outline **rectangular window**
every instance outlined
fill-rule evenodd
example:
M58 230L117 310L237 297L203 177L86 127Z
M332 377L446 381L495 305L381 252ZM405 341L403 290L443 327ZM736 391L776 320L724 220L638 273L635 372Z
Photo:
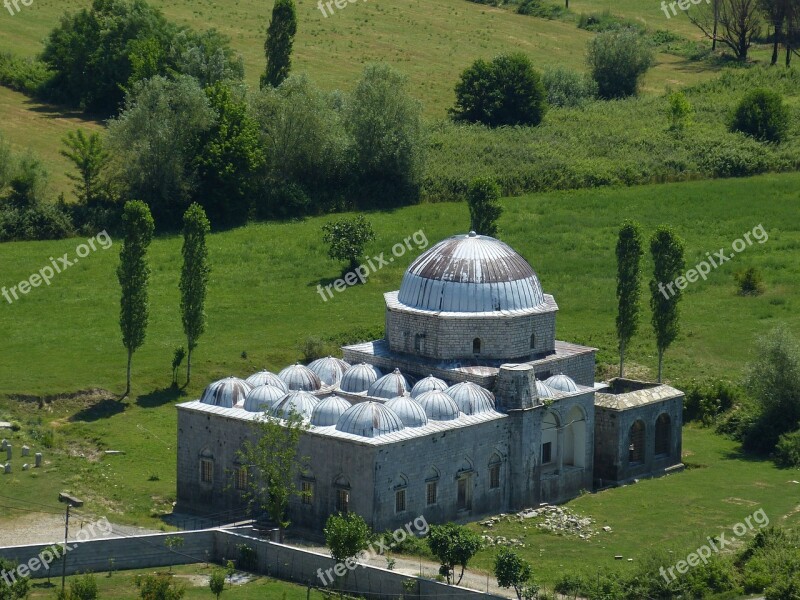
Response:
M552 462L552 442L547 442L542 445L542 458L541 460L542 464L547 464Z
M500 486L500 464L490 465L490 489L498 489Z
M338 513L347 514L349 509L349 491L340 489L336 491L337 493L336 509Z
M213 461L204 458L201 462L201 483L213 483Z
M235 476L235 489L239 491L243 491L247 489L248 485L248 469L245 467L240 467L236 469Z
M428 506L433 505L437 503L437 482L433 481L434 482L428 482L426 488L426 502Z
M302 499L302 504L307 505L312 505L314 497L314 486L312 482L308 481L302 481L301 485Z
M471 487L470 483L471 477L467 476L458 479L457 496L457 510L471 510Z
M406 508L406 489L396 491L395 497L395 512L398 513L405 512Z

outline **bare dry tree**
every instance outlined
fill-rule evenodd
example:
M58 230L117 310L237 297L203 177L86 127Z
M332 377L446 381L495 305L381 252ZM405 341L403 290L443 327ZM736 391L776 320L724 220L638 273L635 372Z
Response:
M688 11L689 20L709 39L721 42L733 51L735 57L741 61L746 61L753 38L760 33L762 25L761 8L759 0L719 0L710 4L701 5L694 9Z

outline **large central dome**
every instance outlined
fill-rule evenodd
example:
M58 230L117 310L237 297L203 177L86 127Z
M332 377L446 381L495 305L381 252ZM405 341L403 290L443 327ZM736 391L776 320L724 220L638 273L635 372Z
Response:
M398 299L400 303L408 307L437 312L487 312L525 310L533 309L545 303L544 297L539 279L527 261L506 244L496 239L472 233L451 237L435 245L415 260L405 273L400 289Z

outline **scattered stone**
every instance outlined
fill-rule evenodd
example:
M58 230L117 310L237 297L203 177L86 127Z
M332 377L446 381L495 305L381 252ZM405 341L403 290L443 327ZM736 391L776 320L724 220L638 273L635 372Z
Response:
M105 455L124 455L125 453L124 451L112 450L106 450L105 453Z
M513 515L509 515L504 513L479 522L481 526L487 528L482 531L482 539L487 546L514 546L525 547L522 539L508 539L502 536L492 537L487 531L502 522L527 523L530 519L535 519L534 523L536 527L558 535L572 535L585 540L591 539L596 533L592 526L594 522L591 518L582 517L567 508L544 503L538 508L531 508L523 510ZM611 531L609 526L605 531ZM528 530L527 524L523 529Z
M25 457L30 455L30 447L29 447L26 445L25 444L22 448L22 456Z
M800 481L799 481L794 480L790 481L790 483L795 484L800 484Z
M29 470L30 466L28 463L24 463L22 467L22 470L25 471Z
M621 555L615 555L615 560L622 560L624 557Z
M0 449L5 450L7 446L9 443L7 439L2 439L2 442L0 442Z
M36 453L35 456L35 463L34 467L39 469L42 465L42 453Z
M612 530L610 526L605 526L602 528L604 532L611 532Z
M10 463L5 463L4 468L4 474L11 474L12 472L12 468Z
M10 422L0 421L0 429L10 429L12 428L12 424Z
M7 444L6 449L7 461L11 461L13 456L13 447L11 444Z

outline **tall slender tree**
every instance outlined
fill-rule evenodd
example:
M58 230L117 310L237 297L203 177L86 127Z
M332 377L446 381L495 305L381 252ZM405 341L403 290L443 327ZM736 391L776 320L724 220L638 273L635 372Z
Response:
M129 396L131 389L131 366L133 354L144 343L149 316L148 289L150 270L146 258L147 250L152 240L154 229L154 222L148 206L140 201L128 201L124 207L123 218L124 237L117 274L121 288L120 317L120 326L123 344L127 351L127 367L126 390L122 398Z
M685 269L684 246L683 242L669 227L660 226L650 240L650 248L654 264L654 277L650 282L652 318L652 324L655 332L658 354L658 383L662 381L664 353L676 338L679 330L679 319L678 304L682 296L682 291L688 284L686 279L682 275Z
M69 132L63 140L65 148L60 151L61 155L70 160L77 169L78 174L67 173L67 177L74 182L75 194L79 201L89 205L99 197L101 186L101 176L110 159L110 154L104 149L102 139L96 131L87 136L81 128L77 130Z
M182 319L184 332L187 338L187 375L186 384L190 384L192 354L197 345L199 337L204 333L206 325L205 303L210 272L206 239L211 227L205 212L199 204L193 203L186 212L184 216L182 257L183 263L180 282Z
M288 77L291 66L291 56L294 38L297 31L297 18L294 0L276 0L274 6L265 44L266 62L266 70L261 79L261 87L271 86L277 87Z
M502 213L502 207L499 203L501 192L499 185L492 178L475 178L469 185L467 192L467 199L470 215L470 228L478 234L487 236L496 237L498 231L497 222Z
M616 320L617 334L619 345L619 376L623 378L626 347L638 329L639 305L641 290L640 278L641 270L640 265L643 252L641 235L639 227L635 222L626 222L620 230L616 247L617 267L617 286L616 293L618 301L618 311Z

